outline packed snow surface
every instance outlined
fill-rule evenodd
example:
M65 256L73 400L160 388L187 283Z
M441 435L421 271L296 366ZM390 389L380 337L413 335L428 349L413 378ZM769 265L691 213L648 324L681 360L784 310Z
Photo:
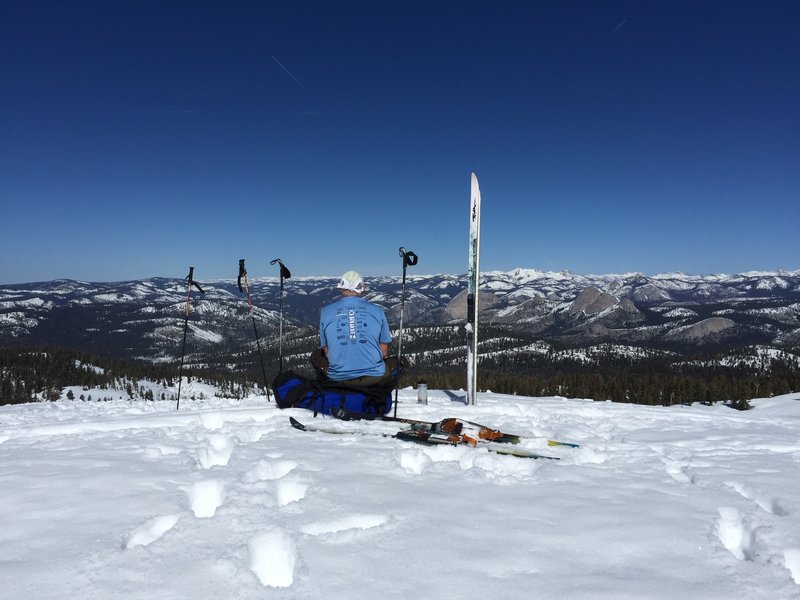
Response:
M288 417L345 431L396 432L398 424L332 421L298 409L281 411L263 398L183 400L179 412L170 402L59 402L0 407L0 574L3 598L164 600L209 598L362 599L390 598L473 599L497 598L634 599L800 599L800 395L754 400L752 411L738 412L722 406L648 407L556 398L531 398L481 393L476 407L463 406L463 392L429 391L430 405L417 405L411 389L401 391L399 415L434 420L456 416L528 436L521 446L562 460L536 460L491 454L485 448L427 447L380 436L296 431L289 426ZM581 448L548 447L546 438L578 442Z

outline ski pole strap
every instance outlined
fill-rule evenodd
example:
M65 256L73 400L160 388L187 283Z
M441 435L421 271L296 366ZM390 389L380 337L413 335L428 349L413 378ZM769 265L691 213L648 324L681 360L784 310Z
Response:
M244 277L245 285L245 291L249 308L252 316L252 310L253 306L249 292L249 285L248 280L246 275L246 273ZM255 323L254 326L255 328Z
M190 288L193 286L197 288L200 292L204 294L204 291L198 283L193 279L193 275L194 267L190 267L189 273L187 277L188 282L187 287Z
M411 251L407 251L404 247L400 247L399 251L400 255L403 259L403 268L416 265L418 261L418 257L415 253Z
M237 284L241 294L243 290L241 281L244 276L246 279L246 274L247 274L245 266L245 259L239 259L239 273L237 279Z
M246 259L240 259L239 264L239 274L237 278L237 283L240 293L245 292L250 310L252 311L252 303L250 298L249 289L249 285L247 277L247 272L244 263ZM242 279L244 279L244 288L243 290L242 283Z
M286 279L291 278L291 273L287 267L285 266L280 258L276 258L269 263L272 265L279 264L280 271L280 275L281 279Z

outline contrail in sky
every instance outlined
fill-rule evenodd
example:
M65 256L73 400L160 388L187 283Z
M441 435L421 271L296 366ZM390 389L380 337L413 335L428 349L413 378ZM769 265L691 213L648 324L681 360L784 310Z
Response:
M625 24L626 23L626 19L623 19L618 25L611 33L610 35L612 36L618 32Z
M300 81L283 65L278 60L274 55L271 55L272 58L277 65L297 83L300 87L304 89L304 87Z

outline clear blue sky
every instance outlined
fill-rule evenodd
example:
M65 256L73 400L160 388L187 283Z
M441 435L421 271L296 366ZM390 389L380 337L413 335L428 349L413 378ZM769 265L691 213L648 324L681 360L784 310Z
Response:
M400 245L420 256L414 274L466 272L470 171L478 173L483 196L481 268L506 271L517 266L588 273L681 271L699 273L800 268L797 231L800 201L800 2L792 1L439 1L407 2L65 1L3 0L0 9L0 284L66 277L96 281L184 275L192 264L199 279L237 276L238 258L246 258L250 276L278 275L268 261L280 256L296 275L335 275L353 268L365 274L401 274Z

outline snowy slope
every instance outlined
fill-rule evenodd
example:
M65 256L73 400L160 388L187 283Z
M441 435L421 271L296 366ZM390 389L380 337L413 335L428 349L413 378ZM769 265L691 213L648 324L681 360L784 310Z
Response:
M259 397L238 401L213 398L213 389L193 389L188 392L208 399L183 402L180 413L168 402L60 402L0 407L0 574L3 598L124 598L131 600L222 598L362 599L391 598L748 599L800 598L800 395L753 401L754 411L737 412L720 405L663 408L573 400L480 394L477 407L466 408L453 392L431 391L430 406L415 405L412 390L401 391L401 415L435 419L459 415L513 432L580 442L581 449L548 448L541 439L526 439L524 447L561 456L560 462L499 456L468 448L422 447L390 438L298 432L287 425L289 415L320 425L307 410L280 411ZM325 420L332 427L397 431L391 423L343 423Z

